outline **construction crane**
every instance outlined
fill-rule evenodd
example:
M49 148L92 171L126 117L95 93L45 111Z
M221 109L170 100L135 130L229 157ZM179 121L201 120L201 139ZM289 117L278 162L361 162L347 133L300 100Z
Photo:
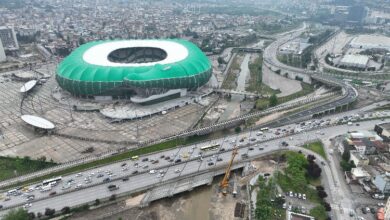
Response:
M232 156L226 169L224 178L223 179L220 184L220 187L224 196L225 195L227 194L227 188L229 184L229 179L232 165L235 157L238 153L238 148L236 147L234 147L232 152Z

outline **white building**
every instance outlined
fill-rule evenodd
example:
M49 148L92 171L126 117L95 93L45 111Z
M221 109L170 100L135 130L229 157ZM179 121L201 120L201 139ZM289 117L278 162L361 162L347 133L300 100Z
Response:
M341 66L357 68L364 69L366 68L369 61L369 57L368 56L360 55L345 55L340 61L338 65Z
M390 37L388 37L381 35L359 35L352 40L349 45L353 48L364 49L383 49L390 50Z
M2 42L0 38L0 62L5 62L6 61L6 57L3 45L2 46Z

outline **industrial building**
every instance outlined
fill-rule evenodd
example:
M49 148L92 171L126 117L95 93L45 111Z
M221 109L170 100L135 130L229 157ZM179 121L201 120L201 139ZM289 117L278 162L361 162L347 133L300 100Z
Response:
M339 62L338 67L350 68L365 70L367 68L369 60L369 58L368 56L360 55L345 55Z
M110 100L114 98L129 98L131 101L142 104L151 104L162 101L183 96L189 91L193 91L207 83L212 73L212 67L210 61L197 46L188 41L176 39L170 39L168 40L125 40L103 41L91 42L83 45L77 49L61 62L57 70L56 79L62 89L66 90L75 96L90 98L97 100Z
M381 35L360 35L352 39L352 40L349 45L351 48L366 49L384 49L390 51L390 37L388 37Z
M0 26L0 38L2 42L3 46L4 49L10 51L18 50L19 48L19 46L14 29L11 27Z

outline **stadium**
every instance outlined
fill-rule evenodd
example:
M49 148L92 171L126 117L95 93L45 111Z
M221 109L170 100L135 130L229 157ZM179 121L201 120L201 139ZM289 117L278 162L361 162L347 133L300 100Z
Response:
M128 98L135 103L146 104L150 104L174 98L180 97L185 95L187 91L193 91L207 83L211 77L212 71L212 67L209 60L197 46L188 41L177 39L167 39L165 40L117 40L92 42L82 45L74 51L60 63L57 69L56 79L61 88L78 97L106 100L116 98Z

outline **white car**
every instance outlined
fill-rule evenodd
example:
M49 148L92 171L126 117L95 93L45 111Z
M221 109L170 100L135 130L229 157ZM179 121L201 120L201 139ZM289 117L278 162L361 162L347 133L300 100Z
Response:
M176 173L180 173L182 171L180 169L176 169L175 172Z
M156 173L156 170L150 170L149 173L152 174Z

